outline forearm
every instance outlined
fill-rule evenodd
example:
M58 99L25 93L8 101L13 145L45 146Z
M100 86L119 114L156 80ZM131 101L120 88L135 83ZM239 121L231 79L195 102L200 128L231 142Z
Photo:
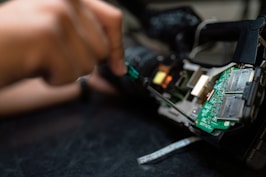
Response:
M67 85L61 86L51 86L47 84L41 79L30 79L24 80L15 84L4 88L0 90L0 115L6 115L17 114L23 112L30 111L57 104L71 100L79 97L80 93L80 86L78 82L75 82Z
M34 110L49 106L51 106L72 100L81 97L81 89L80 82L76 81L70 84L61 86L53 86L49 85L41 79L37 78L38 79L31 79L23 80L15 84L6 87L0 90L0 116L8 115L12 115L20 113ZM100 75L95 72L88 76L86 81L90 90L93 90L107 94L117 94L116 89L107 81L103 78L99 76Z

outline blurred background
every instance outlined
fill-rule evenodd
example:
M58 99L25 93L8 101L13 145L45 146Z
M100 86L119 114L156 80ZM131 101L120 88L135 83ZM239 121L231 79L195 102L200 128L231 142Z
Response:
M156 30L157 26L151 26L151 21L150 19L154 17L154 12L163 11L167 9L174 9L187 6L191 6L193 10L199 17L203 23L233 21L251 19L251 20L256 19L258 15L262 14L265 8L266 1L260 0L163 0L136 0L132 1L126 0L109 0L123 6L121 7L125 9L124 27L124 31L134 36L138 41L144 45L155 49L158 48L166 53L168 47L157 43L157 41L153 39L158 39L167 43L170 48L174 45L184 43L184 41L174 42L170 40L177 37L175 35L171 36L171 32L176 29L176 26L172 26L170 30L167 30L167 25L161 25L163 29L160 31L161 35L154 35L154 30ZM205 63L216 64L218 60L219 65L228 62L233 54L234 49L231 45L227 46L224 43L218 48L219 52L215 49L213 53L206 57L205 53L202 55L197 55L197 59L193 60L201 61L205 60ZM187 19L178 21L173 15L171 20L166 23L174 23L178 26L186 25L186 21L190 21ZM229 48L231 53L220 59L217 59L217 56L222 56L221 52L229 53ZM147 31L143 33L147 33L150 38L143 34L142 36L143 28ZM179 46L180 51L183 52L185 47ZM183 55L179 58L189 58ZM193 30L189 34L194 35ZM174 50L178 53L178 49L175 48ZM158 24L163 24L161 20ZM166 17L163 14L161 18ZM164 40L166 35L168 39ZM170 16L165 18L171 19ZM142 25L138 25L140 21ZM184 30L188 33L189 30ZM214 55L216 59L213 60ZM134 16L131 15L133 12ZM137 21L135 17L137 17Z
M150 6L153 6L157 8L167 8L175 6L188 5L192 6L202 17L203 19L216 18L219 20L228 20L249 19L253 19L257 17L257 16L262 10L261 8L265 6L265 1L261 0L170 0L166 1L154 0L142 0L153 4Z

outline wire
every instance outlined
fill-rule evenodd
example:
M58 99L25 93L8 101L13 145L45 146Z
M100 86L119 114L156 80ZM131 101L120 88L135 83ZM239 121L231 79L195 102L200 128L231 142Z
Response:
M191 136L193 137L186 138L178 141L169 145L154 152L138 158L137 160L139 165L142 165L154 162L160 160L165 157L169 155L177 150L178 150L201 140L201 138L199 137Z

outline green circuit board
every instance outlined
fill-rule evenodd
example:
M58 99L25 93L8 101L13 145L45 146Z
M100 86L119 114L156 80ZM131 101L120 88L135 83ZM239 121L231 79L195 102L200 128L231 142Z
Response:
M196 126L197 127L205 131L206 132L211 133L216 129L225 130L229 128L233 122L232 121L224 120L218 120L217 118L220 112L221 107L223 103L225 97L225 93L227 88L228 83L230 79L231 73L236 70L239 70L239 68L232 67L232 68L225 70L216 82L213 88L213 92L211 98L204 103L202 108L197 117L195 122Z

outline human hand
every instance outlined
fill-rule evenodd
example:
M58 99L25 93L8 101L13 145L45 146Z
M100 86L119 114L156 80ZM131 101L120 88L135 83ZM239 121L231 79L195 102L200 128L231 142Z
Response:
M94 14L99 21L103 28L103 29L107 36L109 43L109 63L112 70L116 75L122 75L126 73L127 69L125 65L124 56L124 52L122 40L122 15L121 11L114 7L107 4L100 0L83 0L85 5L89 8L88 9L92 10Z
M80 76L90 73L97 64L104 59L109 59L108 61L115 74L122 75L126 70L124 65L123 56L121 26L121 12L113 7L97 0L85 0L83 1L75 0L18 0L8 2L0 7L0 50L1 54L0 63L0 87L26 77L37 76L42 76L48 83L53 85L64 84L75 80Z

